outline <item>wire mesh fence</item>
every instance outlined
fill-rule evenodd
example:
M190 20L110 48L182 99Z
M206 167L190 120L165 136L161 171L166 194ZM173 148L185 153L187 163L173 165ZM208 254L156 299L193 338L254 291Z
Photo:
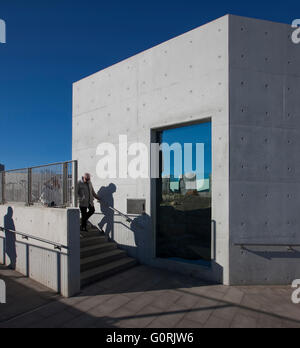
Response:
M71 207L77 205L76 193L77 177L77 161L68 161L70 162L65 162L17 170L6 171L0 173L0 203L23 203L29 205L39 204L44 206L53 207Z
M4 190L2 189L4 191L5 197L5 201L14 202L19 202L26 203L27 199L28 191L28 171L24 169L22 170L18 170L10 171L6 173L4 171L5 179L5 183Z

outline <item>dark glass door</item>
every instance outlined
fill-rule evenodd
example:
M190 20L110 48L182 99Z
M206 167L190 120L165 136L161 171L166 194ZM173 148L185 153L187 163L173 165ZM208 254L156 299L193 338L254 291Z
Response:
M211 260L211 184L212 162L211 135L211 122L166 130L159 133L158 138L161 144L160 161L160 170L161 176L157 183L157 247L157 257L195 263Z

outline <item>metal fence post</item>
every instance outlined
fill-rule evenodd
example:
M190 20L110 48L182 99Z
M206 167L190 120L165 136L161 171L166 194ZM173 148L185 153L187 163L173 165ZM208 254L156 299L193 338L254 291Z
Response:
M1 188L1 195L0 200L1 198L1 204L5 204L5 172L3 171L4 172L0 172L0 174L1 178L0 176L1 182L0 180Z
M72 164L72 206L74 207L78 207L77 187L78 183L78 161L73 161Z
M27 181L27 200L26 205L28 206L32 205L32 169L30 168L28 168Z
M66 162L64 163L63 164L63 206L67 206L68 200L68 163Z

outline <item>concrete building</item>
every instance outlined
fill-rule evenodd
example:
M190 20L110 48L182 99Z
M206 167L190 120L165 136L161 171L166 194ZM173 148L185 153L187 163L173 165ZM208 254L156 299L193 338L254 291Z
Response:
M73 159L79 161L79 174L89 170L93 176L93 182L97 190L113 182L118 189L114 194L114 206L125 213L128 199L145 200L146 215L134 216L137 222L134 226L125 226L121 217L115 215L112 236L119 245L143 263L172 270L227 284L287 284L300 277L299 257L300 231L299 211L300 199L300 164L298 152L300 144L299 94L300 80L300 45L293 44L291 37L293 29L288 25L228 15L137 55L75 83L73 87ZM212 228L211 263L204 265L157 257L156 251L157 229L157 180L145 179L99 179L96 174L96 166L100 157L97 153L98 144L105 142L118 144L119 134L127 134L129 144L141 142L149 146L156 141L157 131L202 122L212 122L212 139L211 214ZM103 214L98 206L93 222L98 224ZM155 167L155 160L148 164ZM245 244L244 250L239 244Z

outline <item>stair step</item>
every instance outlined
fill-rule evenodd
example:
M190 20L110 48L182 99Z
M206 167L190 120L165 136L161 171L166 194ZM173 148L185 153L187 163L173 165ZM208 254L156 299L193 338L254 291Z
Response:
M124 271L137 265L137 261L134 259L129 257L125 257L120 260L112 262L108 264L86 271L81 274L81 286L85 286L105 278L116 274L120 272Z
M103 253L82 259L81 260L81 272L84 272L93 268L95 268L99 266L119 260L126 257L127 253L124 251L117 249L115 250L114 250Z
M110 251L118 248L116 243L112 243L106 242L108 243L102 243L100 244L83 247L81 247L80 254L80 258L82 259Z
M85 237L81 239L80 244L83 248L88 246L101 244L106 242L105 236L93 236L91 237Z
M104 236L103 232L102 232L99 230L95 228L94 229L90 229L87 231L81 231L81 234L85 237Z

